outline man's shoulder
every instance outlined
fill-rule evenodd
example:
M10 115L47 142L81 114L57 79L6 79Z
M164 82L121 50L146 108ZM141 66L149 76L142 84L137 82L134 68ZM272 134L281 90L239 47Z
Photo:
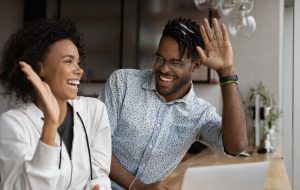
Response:
M112 75L115 76L122 76L122 78L132 77L135 78L144 78L149 76L152 75L152 69L146 69L142 70L134 69L119 69L115 71L114 71Z
M201 105L208 105L209 103L205 100L201 98L196 95L194 99L194 102Z
M200 97L194 92L192 98L190 98L189 104L191 107L191 109L193 109L197 111L203 111L209 109L215 109L214 106L207 101ZM198 108L203 108L201 109Z

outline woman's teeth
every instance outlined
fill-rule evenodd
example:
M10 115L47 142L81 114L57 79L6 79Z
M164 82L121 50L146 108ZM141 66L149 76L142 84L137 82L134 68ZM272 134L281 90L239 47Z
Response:
M69 80L66 82L70 85L76 86L80 84L80 81L78 80Z

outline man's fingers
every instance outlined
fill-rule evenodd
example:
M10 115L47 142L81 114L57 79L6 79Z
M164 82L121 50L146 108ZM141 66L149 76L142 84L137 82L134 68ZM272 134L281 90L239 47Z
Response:
M221 40L223 39L222 32L219 26L218 22L216 18L213 18L212 21L214 29L214 32L216 39Z
M196 49L200 58L200 59L202 63L206 63L207 59L207 57L202 48L198 46L197 45Z
M211 41L215 39L214 35L209 24L209 22L207 18L206 17L203 21L203 25L205 29L205 31L207 35L209 40Z
M221 27L223 37L224 41L229 41L228 34L225 24L222 24Z
M209 41L209 39L206 33L205 29L203 25L200 26L200 32L204 43L206 47L207 45L208 47Z

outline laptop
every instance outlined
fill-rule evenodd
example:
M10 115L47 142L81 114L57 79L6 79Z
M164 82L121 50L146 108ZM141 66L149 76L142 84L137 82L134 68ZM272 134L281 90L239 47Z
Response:
M242 163L236 164L216 165L212 166L194 167L188 168L185 173L184 176L181 190L263 190L266 177L268 173L269 163L267 160L262 162Z

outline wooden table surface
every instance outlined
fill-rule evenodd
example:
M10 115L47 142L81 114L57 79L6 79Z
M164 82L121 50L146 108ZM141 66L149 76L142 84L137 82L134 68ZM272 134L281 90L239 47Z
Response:
M264 186L264 190L291 190L291 188L285 168L284 163L279 153L267 154L259 154L255 153L248 157L239 157L235 158L231 157L227 157L218 153L217 153L210 149L206 149L198 154L192 156L188 159L180 163L177 167L165 181L173 190L180 190L185 170L189 167L196 166L220 165L225 164L240 163L255 162L269 160L270 162L270 166L268 174Z

